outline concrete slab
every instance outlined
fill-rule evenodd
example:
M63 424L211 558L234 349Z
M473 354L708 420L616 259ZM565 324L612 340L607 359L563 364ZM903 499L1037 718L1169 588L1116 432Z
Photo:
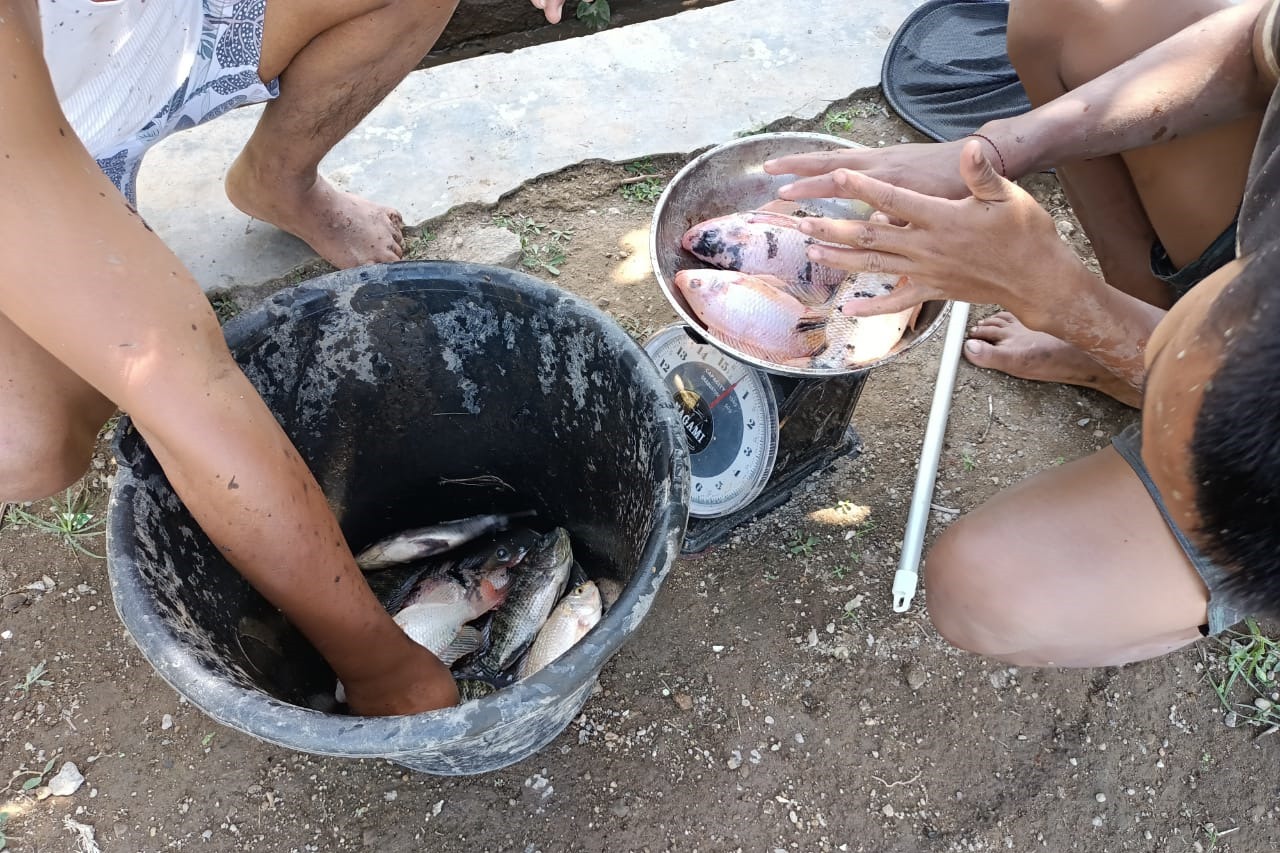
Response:
M737 0L567 41L471 59L413 73L322 163L322 170L339 186L398 207L410 223L420 222L467 202L491 203L528 180L591 159L626 161L649 155L691 152L784 117L812 118L832 102L876 84L887 41L918 0L790 0ZM248 108L162 142L148 157L139 181L141 211L207 290L263 282L314 256L303 243L236 211L225 199L221 177L252 129L262 108Z

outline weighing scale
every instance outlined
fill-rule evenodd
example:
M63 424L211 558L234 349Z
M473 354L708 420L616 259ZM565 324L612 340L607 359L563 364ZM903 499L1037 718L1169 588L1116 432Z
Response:
M678 323L660 330L643 346L660 371L682 413L691 459L690 517L682 550L685 555L697 554L724 540L732 529L765 514L788 500L796 486L811 474L829 466L837 457L861 452L861 441L850 423L869 370L818 379L783 377L737 360L717 349L688 324Z

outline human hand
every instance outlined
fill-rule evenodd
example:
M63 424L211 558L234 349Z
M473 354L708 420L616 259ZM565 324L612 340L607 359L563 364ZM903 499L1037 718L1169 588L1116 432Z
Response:
M865 221L807 217L800 221L798 230L836 246L810 245L808 255L812 261L854 272L867 271L908 277L891 294L845 303L844 313L866 316L901 311L930 300L947 299L1003 305L1031 328L1049 331L1071 299L1071 290L1098 281L1059 238L1051 216L1024 190L999 176L984 155L978 139L964 144L958 171L969 196L958 200L934 197L890 184L846 168L798 181L779 190L785 200L839 197L863 200L900 224L893 224L880 217Z
M818 177L839 169L855 170L872 179L939 198L962 199L970 193L961 176L959 162L966 140L943 143L910 143L881 148L853 148L805 153L780 157L766 162L763 170L774 175L792 174L802 177Z
M552 24L560 23L565 0L531 0L533 6L543 11L547 21ZM594 2L594 0L587 0L587 2Z
M357 672L340 675L348 706L354 714L365 716L383 716L419 713L457 705L459 700L456 684L450 670L425 648L405 638L406 642L389 654L376 654Z

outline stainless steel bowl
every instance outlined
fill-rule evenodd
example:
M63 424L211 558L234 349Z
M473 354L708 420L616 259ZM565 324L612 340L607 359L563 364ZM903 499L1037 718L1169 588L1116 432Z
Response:
M650 233L650 257L660 288L678 315L717 348L738 360L775 374L796 377L838 376L868 370L892 360L930 336L942 323L951 303L934 300L923 305L914 329L910 329L884 358L851 368L799 368L777 364L747 354L721 341L702 324L674 285L675 274L681 270L708 266L681 248L681 238L688 228L701 221L734 212L752 210L776 199L778 189L795 179L791 176L773 176L763 172L764 161L783 155L812 151L852 147L856 144L837 137L813 133L786 132L762 134L736 140L704 152L681 169L667 187L657 203ZM809 213L831 217L867 219L872 209L861 202L838 199L803 201L802 208Z

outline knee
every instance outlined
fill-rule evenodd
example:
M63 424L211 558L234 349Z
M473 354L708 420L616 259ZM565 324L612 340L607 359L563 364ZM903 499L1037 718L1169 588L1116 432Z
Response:
M97 425L67 424L60 428L34 428L29 425L10 423L8 418L0 418L0 501L29 501L48 497L75 483L84 473L89 464L97 434Z
M959 649L990 657L1006 657L1026 645L1027 626L1022 624L1021 614L1028 612L1018 602L1018 585L998 559L999 547L977 526L961 521L946 530L928 553L924 573L928 614L934 626L946 641Z

